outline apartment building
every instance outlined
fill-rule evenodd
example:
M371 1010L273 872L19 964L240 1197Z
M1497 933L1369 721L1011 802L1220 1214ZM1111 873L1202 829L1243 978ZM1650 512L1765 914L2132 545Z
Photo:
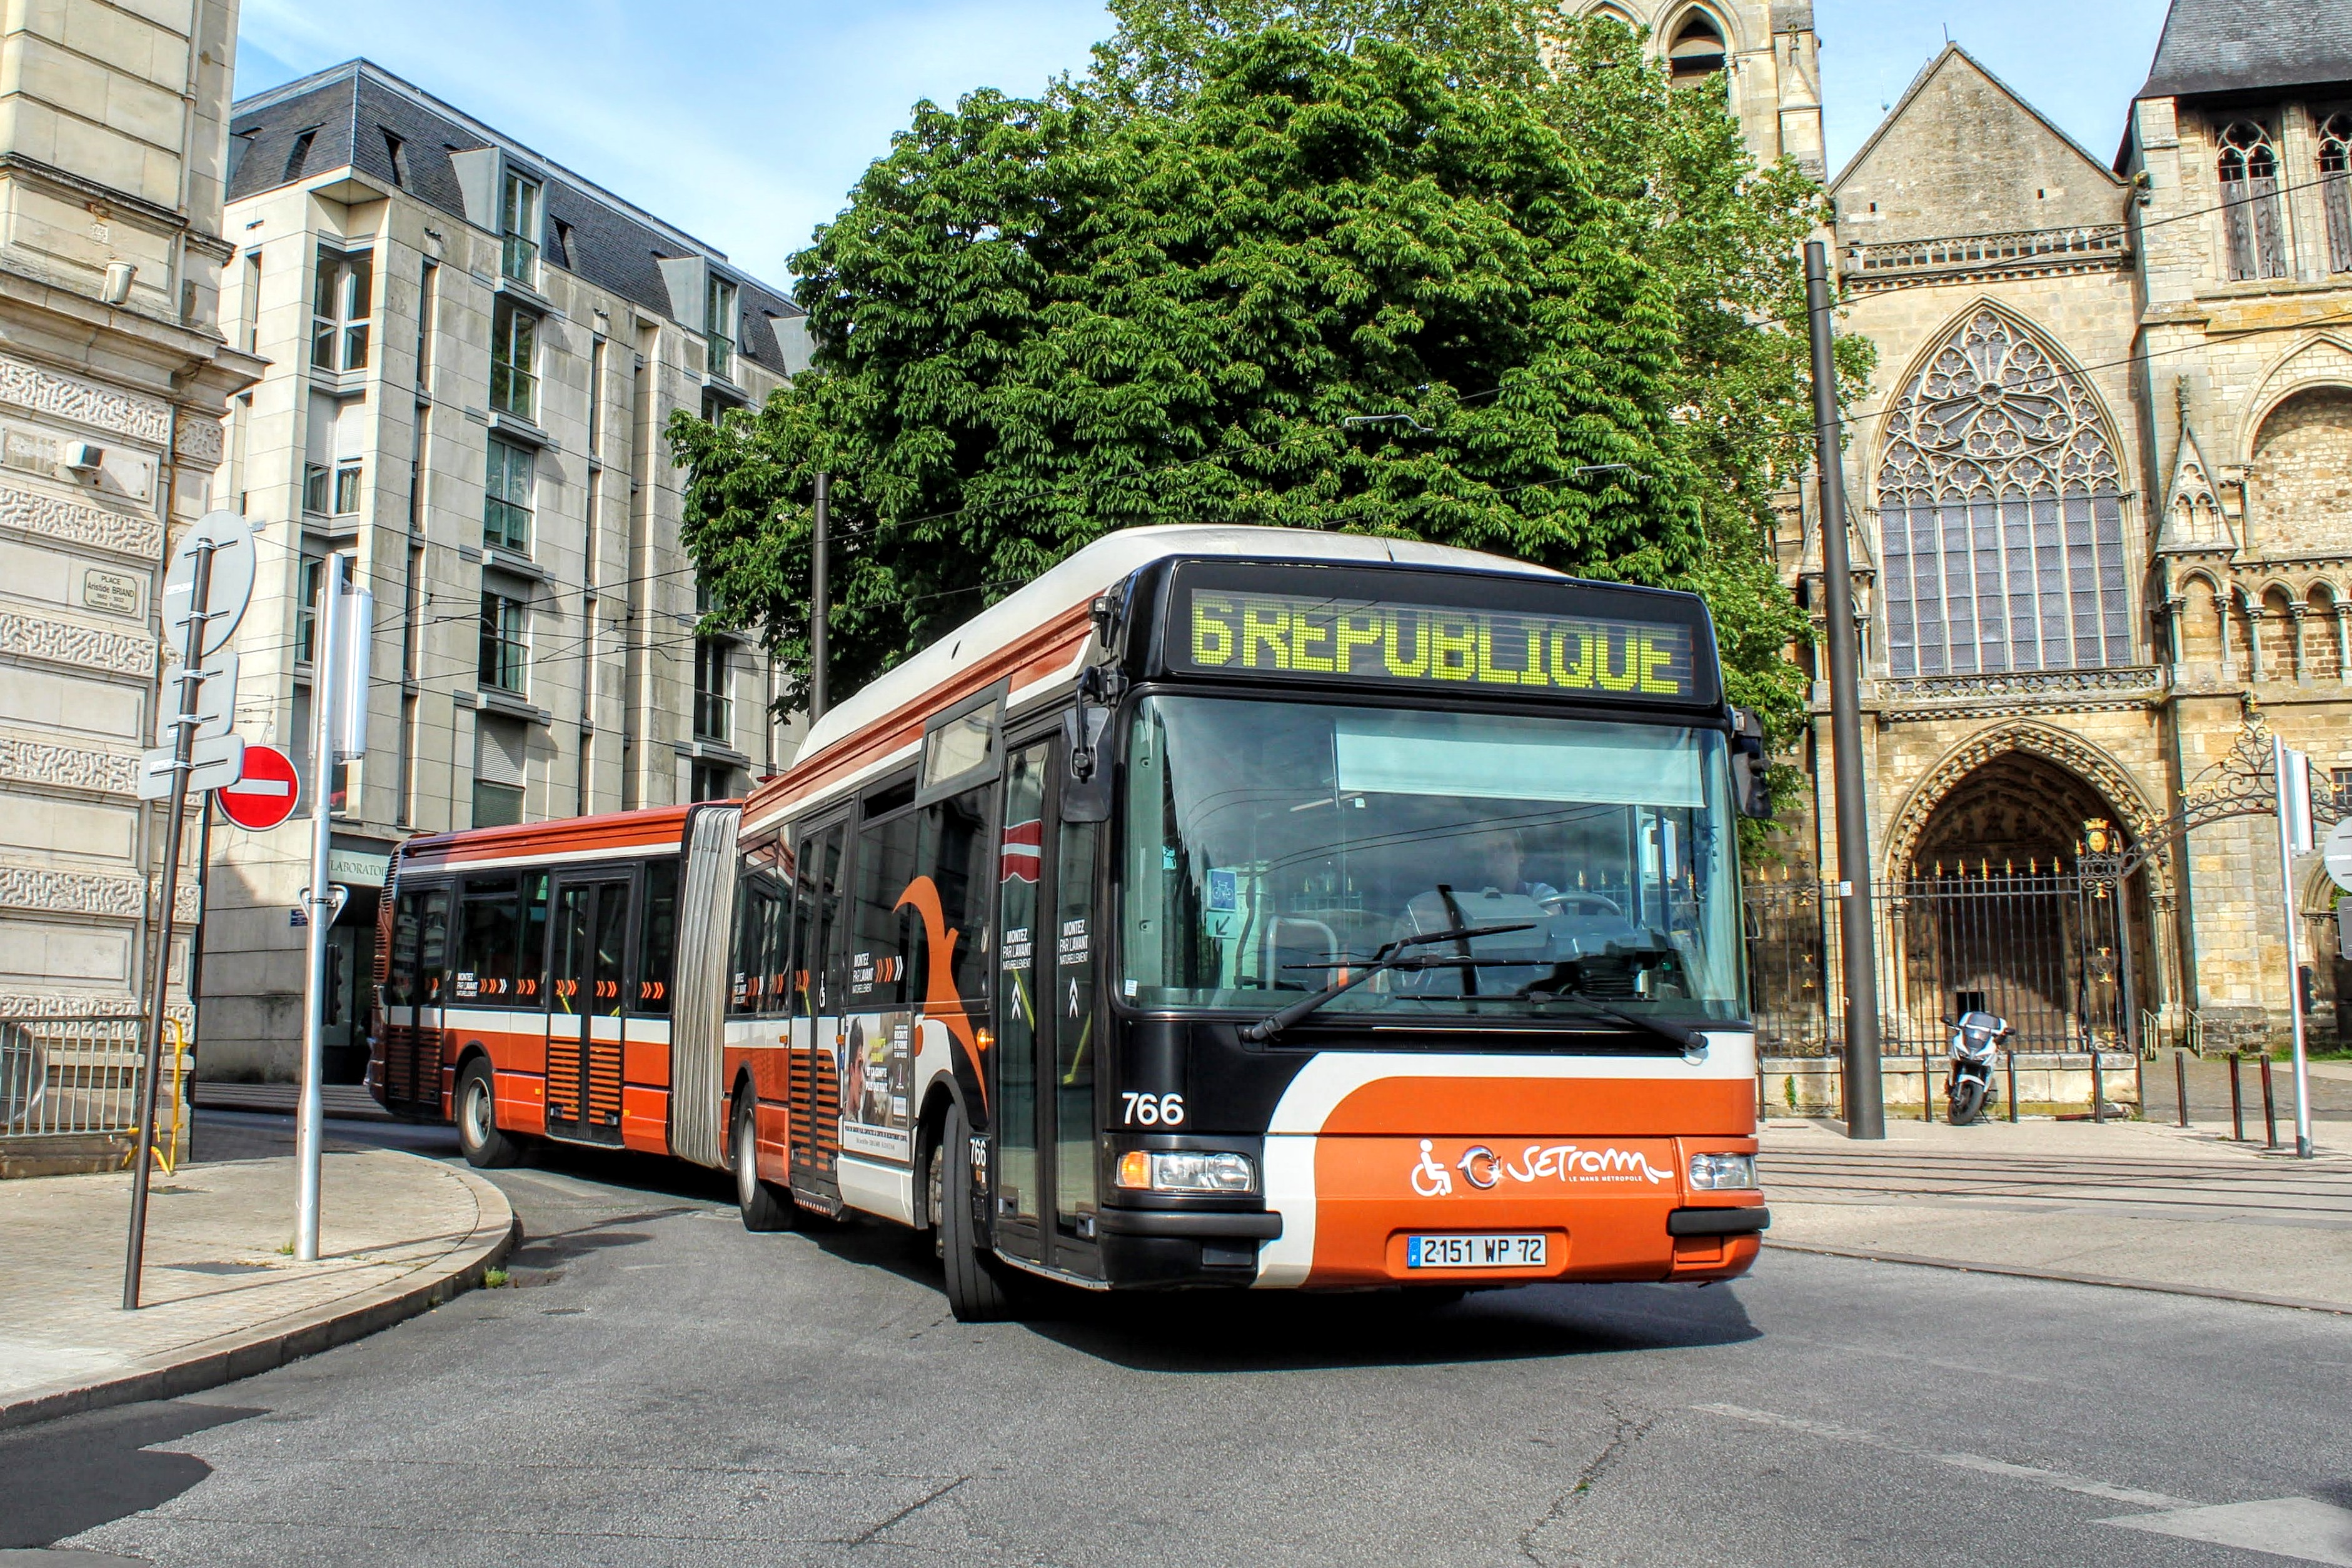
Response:
M224 163L236 8L233 0L126 8L89 0L55 0L0 17L0 1167L10 1134L49 1127L120 1127L97 1102L103 1086L124 1084L133 1027L69 1027L63 1019L125 1018L141 1011L150 981L166 813L136 798L138 752L154 742L161 568L181 529L201 512L222 447L222 408L260 367L225 342L215 324ZM182 1015L188 931L199 911L193 878L181 888L170 1008ZM81 1152L102 1168L121 1165L120 1142Z
M683 482L662 434L672 412L756 404L805 360L803 313L719 251L363 59L238 102L231 121L223 316L235 343L271 362L260 383L234 402L216 497L270 525L253 605L240 629L240 731L289 751L310 790L310 698L319 586L331 553L349 551L375 601L368 751L326 781L336 813L334 879L352 891L335 925L329 1078L356 1079L362 1064L375 903L389 856L406 836L735 795L789 761L793 734L772 719L767 659L748 639L698 637L698 578L679 539ZM291 1078L300 1038L303 935L289 916L309 871L306 823L267 832L214 829L205 951L206 1076Z

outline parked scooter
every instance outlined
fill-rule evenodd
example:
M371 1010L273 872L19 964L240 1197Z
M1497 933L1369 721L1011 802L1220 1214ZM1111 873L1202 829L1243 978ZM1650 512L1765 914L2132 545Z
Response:
M1948 1084L1948 1121L1955 1126L1969 1125L1979 1120L1990 1095L1994 1056L1997 1045L2012 1032L2008 1020L1988 1012L1969 1011L1956 1020L1945 1020L1953 1029L1949 1048L1951 1070Z

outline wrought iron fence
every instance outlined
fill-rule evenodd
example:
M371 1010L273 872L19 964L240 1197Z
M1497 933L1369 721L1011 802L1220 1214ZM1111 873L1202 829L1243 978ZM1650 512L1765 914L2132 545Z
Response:
M1890 1056L1943 1051L1948 1039L1947 1019L1971 1009L1998 1013L2013 1026L2011 1048L2021 1052L2127 1049L2134 980L2122 881L2101 868L2021 872L1979 869L1876 883L1874 904L1883 1047ZM1754 884L1745 892L1751 1013L1758 1024L1759 1051L1768 1056L1818 1055L1839 1047L1843 1037L1841 943L1835 905L1817 881Z
M138 1123L142 1019L118 1017L28 1017L0 1020L0 1137L15 1138L116 1133L134 1131Z

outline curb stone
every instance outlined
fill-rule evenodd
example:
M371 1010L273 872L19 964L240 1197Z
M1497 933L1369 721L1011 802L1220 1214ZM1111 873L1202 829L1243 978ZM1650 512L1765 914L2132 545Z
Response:
M480 1217L472 1232L435 1264L416 1270L410 1276L309 1313L295 1313L201 1341L89 1384L59 1384L0 1404L0 1430L92 1409L184 1395L247 1377L373 1334L479 1287L486 1273L502 1261L519 1240L520 1226L505 1196L494 1184L467 1170L420 1160L466 1184L476 1199Z

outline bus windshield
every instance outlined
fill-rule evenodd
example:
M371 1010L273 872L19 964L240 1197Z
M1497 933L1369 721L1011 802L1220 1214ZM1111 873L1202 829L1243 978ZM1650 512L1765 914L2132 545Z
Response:
M1412 946L1409 963L1336 997L1317 1016L1384 1021L1441 1018L1580 1021L1624 1014L1698 1021L1741 1016L1741 952L1727 749L1721 733L1685 726L1216 698L1152 697L1140 703L1128 740L1122 995L1135 1006L1270 1010L1322 989L1401 940L1460 930L1490 933Z

